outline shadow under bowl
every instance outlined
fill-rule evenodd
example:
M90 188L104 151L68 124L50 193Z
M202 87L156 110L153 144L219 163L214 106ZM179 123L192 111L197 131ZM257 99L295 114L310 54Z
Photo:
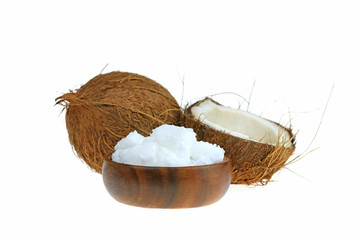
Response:
M205 206L216 202L222 198L227 191L231 182L232 172L231 161L226 157L223 162L208 165L177 167L158 167L133 165L118 163L111 160L104 160L102 170L103 181L106 188L109 193L113 198L122 203L134 206L152 208L188 208Z

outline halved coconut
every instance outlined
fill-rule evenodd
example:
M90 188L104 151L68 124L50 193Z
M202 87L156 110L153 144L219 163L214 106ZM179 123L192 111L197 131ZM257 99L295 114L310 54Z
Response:
M184 113L184 126L193 128L197 135L198 140L214 143L224 148L226 156L231 159L233 167L232 183L247 184L252 184L256 183L265 184L269 182L274 173L285 166L286 162L295 150L295 138L290 129L279 124L242 110L230 108L222 105L209 98L206 98L186 108Z

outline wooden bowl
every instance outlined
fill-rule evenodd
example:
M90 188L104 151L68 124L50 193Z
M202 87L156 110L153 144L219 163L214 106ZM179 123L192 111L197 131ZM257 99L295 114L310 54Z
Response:
M204 206L219 201L227 191L231 182L232 170L230 159L226 158L223 162L209 165L178 167L155 167L131 165L114 162L111 160L104 160L102 169L102 173L104 184L107 190L113 198L122 203L139 207L158 208L187 208Z

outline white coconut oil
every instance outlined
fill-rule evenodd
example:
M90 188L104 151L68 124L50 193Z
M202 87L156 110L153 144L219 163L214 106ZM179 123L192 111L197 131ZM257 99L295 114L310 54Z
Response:
M191 166L205 165L217 163L224 160L224 150L220 147L214 144L196 140L196 135L192 128L188 128L180 127L172 125L163 125L155 129L154 129L149 137L145 137L134 131L117 143L115 147L115 151L112 155L112 160L116 162L134 165L170 167Z

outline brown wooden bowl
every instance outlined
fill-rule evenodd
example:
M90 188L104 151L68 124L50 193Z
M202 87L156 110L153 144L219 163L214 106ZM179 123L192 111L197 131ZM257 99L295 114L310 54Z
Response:
M230 159L226 158L223 162L208 165L179 167L155 167L131 165L114 162L111 160L104 160L102 170L102 174L105 187L112 197L118 201L125 204L142 207L157 208L187 208L204 206L219 201L227 191L231 182L232 170Z

